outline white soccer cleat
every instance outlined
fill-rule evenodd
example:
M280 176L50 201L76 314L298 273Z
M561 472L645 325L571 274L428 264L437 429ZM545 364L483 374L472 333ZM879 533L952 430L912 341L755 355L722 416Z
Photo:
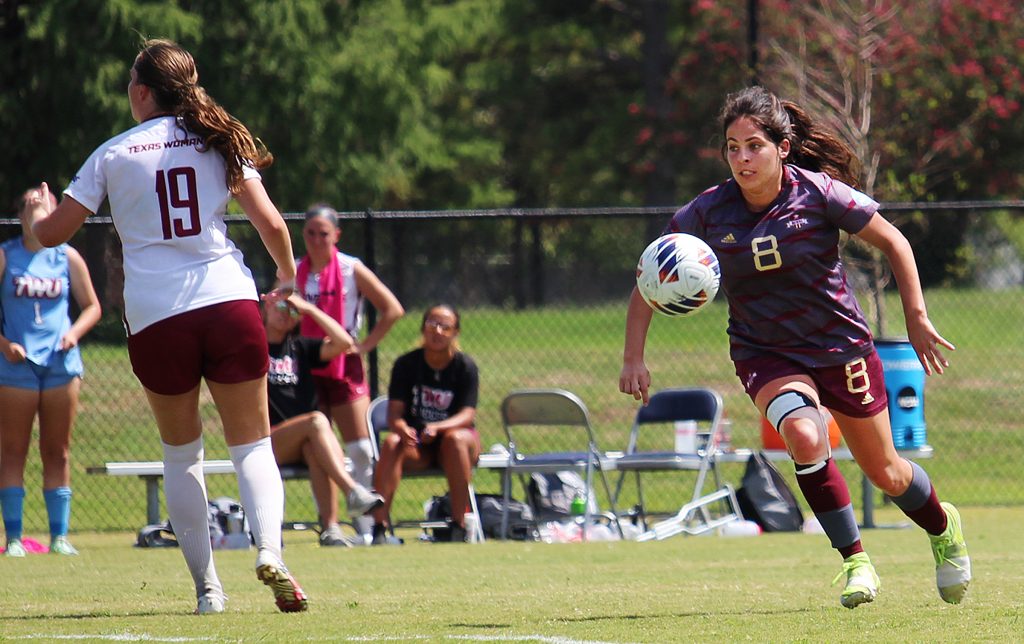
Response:
M199 597L197 603L197 607L195 611L196 615L218 614L224 612L227 597L223 595L215 593L208 593Z
M27 551L22 542L21 539L15 538L7 541L4 553L5 557L14 557L21 558L27 556Z

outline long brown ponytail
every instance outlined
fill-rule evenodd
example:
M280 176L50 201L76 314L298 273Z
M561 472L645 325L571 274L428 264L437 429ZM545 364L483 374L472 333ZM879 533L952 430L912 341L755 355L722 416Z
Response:
M226 182L230 191L235 194L241 189L243 178L243 164L260 170L272 164L273 157L259 139L255 138L242 123L233 117L210 97L198 82L198 74L193 57L173 41L153 39L145 42L134 63L137 82L150 88L159 107L174 114L185 128L203 139L205 149L214 149L224 158L227 168Z
M777 146L784 140L789 140L791 148L787 162L812 171L822 172L855 188L860 186L861 163L850 146L835 134L814 121L808 113L796 103L781 100L765 88L758 86L753 86L727 96L719 117L723 134L736 119L746 116L759 126Z

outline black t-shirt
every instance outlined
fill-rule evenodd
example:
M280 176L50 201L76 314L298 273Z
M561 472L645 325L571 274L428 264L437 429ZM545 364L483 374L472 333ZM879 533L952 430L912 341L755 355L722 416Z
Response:
M316 393L310 369L324 367L327 363L319 359L323 339L289 335L283 342L268 344L269 355L268 388L270 419L271 425L275 425L285 420L317 409Z
M418 349L399 357L394 363L388 393L389 399L402 401L405 405L404 421L419 431L429 422L435 422L449 418L464 408L477 406L479 379L477 366L469 356L460 352L456 353L451 362L443 370L435 370L426 363L423 349Z

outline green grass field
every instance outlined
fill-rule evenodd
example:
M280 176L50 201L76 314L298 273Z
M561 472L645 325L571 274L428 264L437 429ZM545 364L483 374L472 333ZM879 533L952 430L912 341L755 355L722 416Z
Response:
M73 451L73 540L83 554L74 560L40 555L21 560L0 559L0 641L360 641L663 642L716 641L1017 641L1022 631L1019 596L1024 570L1017 537L1024 529L1024 495L1018 470L1024 454L1021 414L1024 374L1021 293L944 290L927 293L933 322L958 347L947 375L927 381L926 417L935 459L924 463L942 496L961 506L976 578L964 605L946 606L935 593L930 551L921 530L869 530L863 537L882 578L882 592L874 604L849 612L838 605L839 588L828 585L840 566L824 535L780 534L752 538L676 537L660 543L628 542L554 545L514 542L474 546L417 544L415 531L405 532L406 547L323 551L311 532L286 532L286 559L313 599L309 614L277 614L269 593L252 575L253 552L219 551L216 559L230 599L227 614L200 619L187 615L195 607L188 575L178 550L141 550L130 547L144 519L144 486L139 480L85 475L84 468L110 460L159 460L159 440L122 346L87 345L84 350L88 371ZM503 439L497 410L504 393L519 387L560 386L578 393L589 406L602 449L622 447L636 404L616 391L622 341L623 307L608 305L588 308L562 307L516 312L494 309L463 312L463 346L481 365L480 427L485 449ZM657 387L703 384L717 388L725 398L736 446L755 447L760 443L756 414L738 386L727 356L724 307L718 304L693 320L655 320L646 352ZM686 474L649 476L648 498L661 509L676 509L693 484ZM443 481L424 478L402 484L395 509L403 519L422 516L422 501L444 490ZM414 345L420 312L410 310L381 348L382 387L394 358ZM45 541L45 515L38 493L36 460L30 460L25 533ZM313 519L315 513L305 481L287 483L289 520ZM214 408L204 399L208 459L227 457ZM238 496L233 476L209 477L210 496ZM882 525L903 520L891 505L879 506L874 520ZM493 473L478 473L477 491L496 492L499 484ZM888 299L890 334L902 332L898 303ZM859 504L855 464L841 463ZM723 466L724 478L738 484L742 466Z
M298 641L477 642L547 642L558 644L609 642L858 641L885 642L962 641L1019 641L1021 636L1020 589L1024 582L1024 562L1018 536L1024 529L1024 508L967 508L963 513L975 577L964 604L948 606L937 597L928 542L919 528L866 530L863 538L883 581L875 603L850 611L838 605L839 586L829 586L840 565L824 535L773 534L750 538L678 537L651 543L623 542L555 545L515 542L472 545L410 543L412 532L404 547L319 549L311 532L286 532L285 558L312 598L309 613L288 615L277 613L269 591L256 581L252 569L254 552L218 551L215 559L230 600L225 615L193 617L192 583L178 549L133 549L129 533L82 534L74 540L83 553L75 559L36 554L20 560L0 558L0 641L294 642ZM900 519L891 509L881 511L882 522Z
M935 448L935 458L925 464L942 496L964 505L1003 505L1024 503L1018 465L1024 458L1021 412L1024 401L1024 314L1021 290L1002 292L944 289L926 293L933 322L957 347L948 373L927 380L925 404L929 443ZM485 449L504 440L498 411L502 397L514 388L558 386L576 392L588 404L602 450L623 449L637 403L616 391L622 348L624 306L615 303L591 307L550 307L520 311L485 309L463 311L462 347L476 359L482 373L478 424ZM132 374L124 347L88 343L83 349L87 372L72 453L74 500L73 530L133 530L144 522L144 486L139 480L85 475L85 467L120 460L159 460L161 456L156 430L140 388ZM742 448L761 445L757 413L741 390L728 357L725 305L719 302L692 319L654 318L646 354L656 388L697 384L712 386L722 393L733 428L733 444ZM416 343L420 311L411 309L380 347L381 387L385 391L392 361ZM421 517L423 501L444 489L430 479L405 482L396 500L396 513L403 518ZM29 458L25 529L45 532L46 522L38 489L38 459ZM661 507L671 510L688 482L685 476L654 477L648 497ZM203 398L207 458L227 458L216 412L208 398ZM309 520L316 514L305 482L288 483L288 519ZM890 336L904 332L898 299L887 297L886 327ZM239 496L232 477L210 477L211 496ZM478 491L497 492L497 479L481 473ZM737 482L742 468L729 466L728 479ZM849 478L857 475L854 464L840 465Z

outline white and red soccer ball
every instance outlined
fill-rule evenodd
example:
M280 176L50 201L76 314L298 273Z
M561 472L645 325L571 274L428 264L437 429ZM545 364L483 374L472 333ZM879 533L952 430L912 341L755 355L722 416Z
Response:
M692 235L681 233L671 233L658 238L647 247L639 259L636 274L638 290L645 301L657 312L674 317L690 315L704 307L713 300L719 290L720 276L719 261L710 247L702 240Z

